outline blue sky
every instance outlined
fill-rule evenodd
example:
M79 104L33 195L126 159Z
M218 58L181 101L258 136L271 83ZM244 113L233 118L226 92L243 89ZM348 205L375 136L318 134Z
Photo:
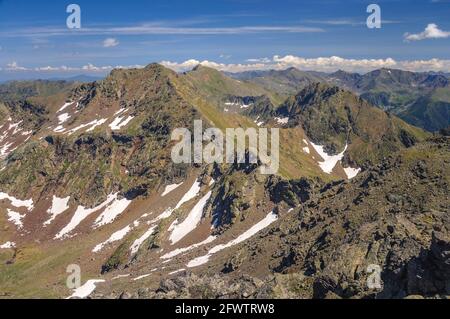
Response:
M330 0L299 1L289 0L266 1L252 0L168 0L88 1L82 0L62 1L0 0L0 79L65 77L81 74L102 75L117 66L142 66L152 62L162 62L177 70L184 70L199 62L228 71L240 71L254 69L282 68L291 66L322 71L331 71L335 69L363 72L379 67L395 67L420 71L430 70L450 72L450 0L382 1L348 0L344 1ZM66 25L66 6L76 2L81 8L81 30L69 30ZM365 25L368 14L366 8L369 3L376 3L381 7L382 29L370 29Z

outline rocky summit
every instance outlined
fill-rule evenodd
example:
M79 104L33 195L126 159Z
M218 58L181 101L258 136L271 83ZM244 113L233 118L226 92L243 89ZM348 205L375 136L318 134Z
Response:
M178 298L448 298L450 294L450 217L449 213L450 143L446 120L448 80L445 76L384 69L363 76L340 71L332 74L304 72L295 69L228 74L200 65L188 72L177 73L159 64L151 64L142 68L113 70L106 78L94 82L68 81L22 81L0 84L0 297L5 298ZM253 150L245 146L245 161L174 163L174 130L182 128L194 133L194 120L201 120L205 129L277 129L279 133L279 168L277 173L262 174L263 158L250 162ZM424 89L405 108L403 95L417 85Z

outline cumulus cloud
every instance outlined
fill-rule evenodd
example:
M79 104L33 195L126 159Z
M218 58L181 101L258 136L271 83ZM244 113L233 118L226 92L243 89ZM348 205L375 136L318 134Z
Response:
M190 70L199 64L208 67L216 69L221 71L232 72L239 72L256 70L265 69L267 64L262 63L240 64L229 64L219 63L211 61L206 60L200 61L194 59L190 59L180 63L168 61L163 61L159 63L178 72L182 72Z
M446 38L450 37L450 32L439 29L437 25L433 23L429 24L428 24L424 31L420 33L416 34L405 33L404 36L405 41L418 41L426 39L433 39Z
M107 48L112 47L118 46L119 45L119 41L117 39L113 38L108 38L103 41L103 47Z

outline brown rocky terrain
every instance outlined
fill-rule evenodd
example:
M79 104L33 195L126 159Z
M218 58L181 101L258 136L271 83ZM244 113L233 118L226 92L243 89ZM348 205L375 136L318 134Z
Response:
M103 81L46 88L47 83L40 83L27 94L10 94L0 104L0 295L10 298L47 297L150 298L196 297L209 298L235 297L246 298L404 297L414 295L428 297L448 295L448 208L449 156L448 137L431 135L373 107L348 91L320 84L310 84L297 94L284 100L264 87L230 78L215 70L199 67L185 74L178 74L155 63L143 69L115 70ZM280 128L280 171L274 175L260 175L259 164L174 164L171 158L171 132L178 127L192 128L194 119L202 119L205 127ZM72 291L65 286L67 265L81 266L83 287ZM368 265L377 265L381 268L382 290L367 289ZM91 280L98 280L96 291L85 292Z

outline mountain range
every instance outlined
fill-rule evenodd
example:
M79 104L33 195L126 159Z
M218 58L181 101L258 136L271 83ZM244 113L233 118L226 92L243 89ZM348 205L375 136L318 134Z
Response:
M429 133L448 126L448 78L439 74L421 74L385 69L362 75L340 72L328 74L295 70L250 72L230 75L201 65L186 73L177 73L158 64L151 64L141 69L115 69L104 80L84 83L69 81L37 81L15 82L0 85L0 297L107 298L428 298L450 296L449 179L449 144L447 131ZM194 120L202 120L206 128L280 128L280 168L277 174L262 175L256 163L176 164L171 160L171 134L177 127L193 130ZM66 287L67 269L71 265L80 266L83 285L73 290ZM382 286L375 288L366 285L373 265L379 266Z
M286 96L294 94L309 84L320 82L338 86L345 89L349 90L375 106L393 113L407 122L432 132L437 131L450 125L450 81L448 75L442 73L428 72L421 73L392 69L379 69L362 75L358 73L351 73L340 70L331 74L315 72L301 71L294 68L279 71L275 70L228 74L237 79L242 79L262 86Z

